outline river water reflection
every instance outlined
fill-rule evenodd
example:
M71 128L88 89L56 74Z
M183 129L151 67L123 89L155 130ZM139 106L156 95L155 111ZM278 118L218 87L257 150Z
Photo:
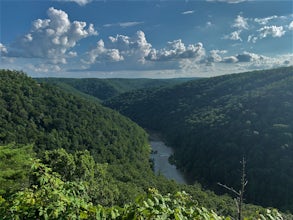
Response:
M167 146L166 146L164 142L160 140L156 137L155 139L150 139L150 144L154 153L151 154L151 158L154 162L154 170L156 174L160 173L166 177L166 178L175 180L177 182L186 184L186 182L181 172L177 169L175 165L171 165L168 160L168 159L173 153L173 149Z

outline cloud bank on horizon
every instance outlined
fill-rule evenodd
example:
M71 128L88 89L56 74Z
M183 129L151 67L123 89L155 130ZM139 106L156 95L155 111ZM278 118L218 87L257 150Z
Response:
M293 65L293 47L292 43L293 31L293 15L286 6L291 4L285 1L275 9L275 2L265 2L238 0L210 0L198 2L162 2L158 1L150 2L124 2L124 6L116 2L105 2L90 0L55 0L40 4L34 1L24 1L27 7L44 9L49 5L41 19L37 18L31 21L31 26L12 37L9 28L17 28L9 18L9 10L1 19L4 25L1 34L0 47L1 59L0 68L21 69L33 76L91 77L146 77L159 78L168 77L213 76L222 74L283 66ZM7 1L2 6L2 10L20 4ZM262 14L255 13L258 6L263 8ZM68 7L71 3L76 6ZM134 9L127 12L127 8Z

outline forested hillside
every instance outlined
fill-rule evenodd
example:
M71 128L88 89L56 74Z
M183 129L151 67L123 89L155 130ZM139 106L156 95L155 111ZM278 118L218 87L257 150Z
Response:
M132 90L141 89L153 88L160 87L169 86L188 81L192 80L192 78L185 78L163 79L155 79L139 78L135 79L113 78L104 79L92 78L77 79L69 78L35 78L39 82L44 82L56 85L59 87L68 91L78 91L95 97L102 101Z
M82 98L59 89L55 86L44 83L38 83L21 72L6 70L0 70L0 77L0 173L0 219L158 219L162 218L181 219L230 219L221 216L236 217L237 213L233 199L227 196L216 196L212 191L204 191L199 184L189 185L180 185L161 176L155 176L151 169L151 165L149 161L150 148L147 142L147 136L144 130L130 120L116 112L102 106L93 99ZM279 213L275 210L268 210L254 205L244 204L243 211L245 216L253 219L262 217L268 219L273 218L282 219ZM284 219L291 219L292 215L283 215Z
M59 156L64 164L59 164L62 168L68 159L68 164L75 164L71 158L75 157L79 158L84 154L85 161L92 160L87 158L93 158L96 163L105 164L111 177L121 182L120 186L115 183L111 187L111 181L109 181L109 194L115 194L119 187L123 190L127 188L125 194L117 192L114 199L109 195L106 204L120 201L129 201L130 198L143 191L144 187L140 181L146 182L143 176L150 176L150 183L153 180L152 171L150 167L149 158L150 148L147 142L147 135L142 129L125 117L114 111L101 106L98 102L88 101L65 92L58 88L48 84L38 83L24 74L19 72L2 70L0 74L0 110L1 114L0 123L0 144L3 145L14 143L18 146L25 144L31 144L33 152L36 152L38 158L44 158L44 150L57 150L57 152L50 154L55 161ZM131 187L125 187L130 180ZM50 159L46 158L46 163L50 163ZM72 171L73 173L74 168L66 168ZM66 150L60 152L61 148ZM91 154L84 153L85 150ZM79 166L86 166L79 163ZM133 178L137 181L134 184ZM61 168L57 166L57 170Z
M293 73L293 67L275 69L228 75L188 82L169 88L164 88L156 90L140 90L124 94L105 103L111 107L118 110L145 128L158 131L163 134L168 142L175 150L173 161L194 181L198 181L205 186L218 192L223 192L222 188L217 185L218 181L234 188L239 188L239 161L244 157L247 162L247 175L248 183L246 193L246 201L268 206L272 206L293 212Z
M64 148L69 151L82 150L90 150L93 155L96 155L96 160L102 162L109 162L118 161L127 162L128 158L132 158L139 163L148 159L149 147L148 148L146 133L139 127L128 119L113 111L103 107L97 103L91 102L74 96L48 84L39 84L32 79L23 74L7 71L1 71L0 86L1 84L1 114L0 143L3 144L9 143L14 141L20 144L27 143L33 143L37 152L48 149Z

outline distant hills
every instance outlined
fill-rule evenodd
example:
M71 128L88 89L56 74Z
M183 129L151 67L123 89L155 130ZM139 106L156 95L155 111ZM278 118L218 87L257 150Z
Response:
M120 94L134 90L141 89L155 88L160 87L170 86L191 80L195 78L184 78L162 79L158 79L136 78L138 79L112 78L103 79L97 78L83 78L79 79L73 78L35 78L39 82L44 82L55 85L65 90L72 92L79 93L79 95L83 96L86 94L94 97L102 101L109 99Z
M172 87L153 90L139 90L125 93L106 102L106 105L121 112L136 122L142 127L160 132L174 149L175 153L172 159L180 169L186 173L191 180L200 182L205 186L218 192L224 192L216 183L220 182L237 189L239 188L240 170L240 162L243 156L247 162L247 175L248 183L245 197L246 201L293 211L293 78L293 67L286 67L277 69L248 72L186 82Z

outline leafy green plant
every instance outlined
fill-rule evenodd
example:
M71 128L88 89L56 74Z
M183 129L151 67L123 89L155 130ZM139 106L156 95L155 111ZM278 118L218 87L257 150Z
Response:
M70 182L66 182L62 181L59 174L54 172L49 168L35 160L35 162L32 167L33 172L32 177L34 184L30 187L18 192L8 200L10 206L6 211L6 215L4 215L4 219L33 219L37 218L46 219L86 219L93 215L96 211L96 209L89 200L89 198L82 183Z
M59 174L54 172L48 167L36 160L32 167L32 171L33 185L30 187L17 192L6 200L0 196L0 218L6 220L35 219L89 219L106 220L110 219L117 220L143 220L147 219L152 220L166 220L170 219L181 220L231 220L230 217L219 216L216 212L209 210L204 207L200 207L197 202L191 196L185 192L178 192L174 194L161 195L157 190L152 188L148 190L147 194L143 194L138 197L135 202L127 204L122 207L115 206L107 207L100 205L93 205L89 197L86 192L86 187L80 182L65 182L61 179ZM243 219L248 220L260 219L263 220L283 220L281 214L276 210L268 210L264 213L258 213L254 216Z

